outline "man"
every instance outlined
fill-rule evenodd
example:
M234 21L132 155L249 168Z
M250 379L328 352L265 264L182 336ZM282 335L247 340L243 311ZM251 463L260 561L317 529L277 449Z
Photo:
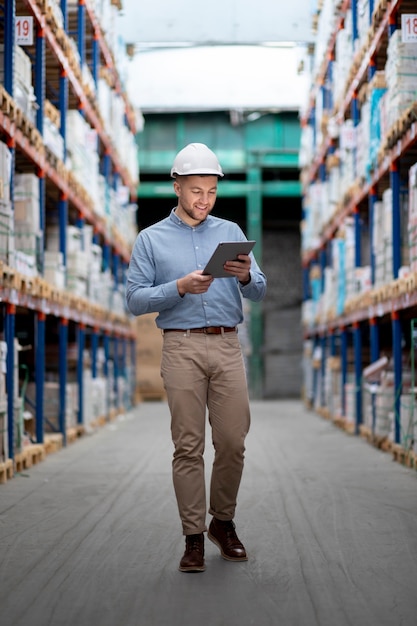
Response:
M247 552L237 536L233 520L244 461L244 443L250 422L250 415L245 370L236 326L243 321L241 296L259 302L265 295L266 279L252 255L239 255L238 260L228 261L224 267L231 277L217 278L201 273L219 241L242 241L247 239L237 224L210 215L216 200L218 178L224 175L215 154L205 144L191 143L177 154L171 172L178 203L168 217L140 232L133 248L127 280L127 305L134 316L158 311L156 322L163 333L163 344L161 370L171 415L171 432L174 445L173 480L186 547L179 568L181 572L204 572L204 533L206 529L206 498L204 472L205 421L207 406L215 454L211 479L209 512L213 517L208 530L208 537L219 547L222 557L231 561L247 561Z

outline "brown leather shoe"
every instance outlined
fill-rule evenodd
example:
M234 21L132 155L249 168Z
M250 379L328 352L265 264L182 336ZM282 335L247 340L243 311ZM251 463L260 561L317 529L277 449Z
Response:
M185 539L186 543L186 548L183 556L180 562L179 570L183 572L201 572L205 571L204 554L204 537L203 533L198 534L186 535Z
M208 538L219 547L222 558L233 561L244 561L248 560L247 554L243 545L238 538L235 529L235 525L233 521L223 521L213 518L208 529Z

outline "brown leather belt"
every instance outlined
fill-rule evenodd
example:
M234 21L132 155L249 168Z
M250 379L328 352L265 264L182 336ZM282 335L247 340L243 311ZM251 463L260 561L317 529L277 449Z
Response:
M222 330L225 333L236 332L236 327L215 327L211 326L211 327L196 328L188 329L164 329L163 333L172 332L176 332L185 333L189 332L192 333L215 334L217 335L222 334Z

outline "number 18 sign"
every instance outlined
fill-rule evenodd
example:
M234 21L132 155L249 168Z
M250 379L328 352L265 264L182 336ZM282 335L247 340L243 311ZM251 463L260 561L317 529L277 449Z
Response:
M413 42L417 42L417 14L401 14L401 28L402 42L408 43Z
M16 16L15 21L15 37L17 45L33 45L33 16Z

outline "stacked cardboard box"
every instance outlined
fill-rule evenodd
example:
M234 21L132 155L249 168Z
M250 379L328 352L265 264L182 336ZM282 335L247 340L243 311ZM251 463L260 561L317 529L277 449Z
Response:
M97 132L91 128L89 124L77 110L68 110L66 115L67 131L67 153L66 166L73 172L77 179L87 192L96 206L99 206L99 155L97 149Z
M6 144L0 141L0 260L9 265L13 259L14 251L13 224L13 214L10 199L10 189L11 167L12 160L10 152Z
M23 47L15 44L14 55L14 92L13 97L16 103L27 118L33 123L35 122L36 100L32 83L32 66L31 59L25 51ZM0 84L4 84L4 44L0 44Z
M160 373L160 368L163 338L160 329L158 329L155 323L156 314L147 314L138 317L135 324L137 337L136 342L136 390L137 400L157 398L163 399L165 395L162 379Z
M42 233L40 229L40 211L39 178L33 174L16 174L15 179L14 202L14 246L15 250L20 252L19 258L20 262L20 271L25 274L32 275L36 274L37 260L42 241ZM26 256L26 268L22 265Z
M408 222L409 259L410 268L413 272L417 270L417 162L409 169L409 199Z
M44 425L45 432L59 432L60 396L60 386L58 382L47 381L44 386L44 403L43 407ZM69 428L75 426L77 422L78 404L78 398L77 385L74 383L67 383L66 388L66 399L65 428ZM25 397L27 402L26 409L33 412L32 406L36 404L36 388L35 383L30 382L27 387Z
M385 131L389 130L396 121L400 118L402 114L417 98L417 42L407 43L402 42L401 37L401 29L397 29L389 39L387 51L387 61L385 69L386 79L388 89L385 103L387 127Z

